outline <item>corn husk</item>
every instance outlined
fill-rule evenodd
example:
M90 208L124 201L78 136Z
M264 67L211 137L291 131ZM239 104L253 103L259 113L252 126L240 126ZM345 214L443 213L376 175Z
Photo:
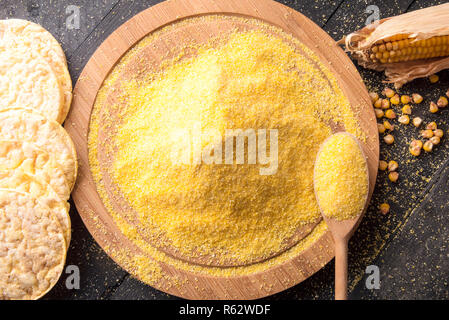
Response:
M384 71L387 78L386 83L394 83L397 88L404 84L417 78L426 77L444 69L449 68L449 57L444 57L403 62L389 63L375 63L369 60L367 54L368 50L378 41L387 39L393 36L406 34L415 41L428 39L437 36L442 36L449 35L449 3L435 6L380 20L352 33L340 40L339 44L345 44L346 48L361 66L379 71Z

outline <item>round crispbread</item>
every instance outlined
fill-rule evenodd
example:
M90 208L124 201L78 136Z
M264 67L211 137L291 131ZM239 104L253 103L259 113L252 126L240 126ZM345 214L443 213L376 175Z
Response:
M52 188L62 200L68 200L70 196L70 188L68 184L63 171L50 154L44 150L36 146L32 143L24 141L10 140L0 140L0 171L20 170L35 176L36 178L49 184Z
M64 98L63 107L56 122L63 123L71 106L72 96L72 81L68 69L65 55L58 41L45 29L39 25L29 21L18 19L9 19L7 20L0 20L0 41L7 42L20 42L30 49L30 51L35 51L47 61L55 73L62 90Z
M71 223L69 213L69 203L60 199L50 185L44 182L40 181L35 177L26 173L19 171L0 171L0 188L13 190L29 194L34 198L38 199L41 203L49 207L58 220L63 230L67 247L69 246L71 238Z
M5 109L13 107L20 107L32 109L49 119L57 121L60 117L63 107L64 101L64 97L56 75L46 60L34 51L21 44L0 42L0 108Z
M5 140L17 140L30 142L52 155L57 163L63 171L70 189L73 189L77 174L77 157L74 145L70 137L61 125L27 109L13 108L15 109L6 109L0 111L0 136Z
M0 193L0 299L6 300L31 299L38 299L47 293L57 282L63 270L66 256L66 245L64 240L63 231L58 221L49 208L28 194L15 191L2 189Z

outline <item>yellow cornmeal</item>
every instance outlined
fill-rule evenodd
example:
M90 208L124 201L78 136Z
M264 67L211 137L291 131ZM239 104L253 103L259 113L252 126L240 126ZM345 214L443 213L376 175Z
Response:
M194 56L180 56L165 63L162 72L149 74L145 78L121 83L126 92L118 106L107 106L123 115L119 124L108 122L106 99L128 62L144 47L151 44L164 30L148 37L127 54L108 77L98 95L91 119L89 138L89 160L98 191L120 230L141 250L156 261L193 272L222 276L243 275L265 270L283 261L290 259L309 246L327 230L323 222L295 246L273 259L243 267L214 268L192 264L172 258L145 241L135 227L114 210L104 186L102 169L97 152L99 146L104 147L104 142L98 138L98 132L116 126L117 134L107 141L116 149L111 175L129 203L138 214L140 221L139 229L162 236L184 255L196 254L217 256L222 259L245 261L266 256L282 249L286 238L291 237L299 226L319 219L319 212L313 191L313 165L319 146L331 133L329 120L344 126L347 130L363 139L355 115L333 76L306 47L278 30L257 22L247 20L279 34L288 41L261 31L235 32L225 37L222 42L199 46ZM176 166L171 164L167 149L177 142L166 138L171 128L188 127L199 121L203 130L214 129L222 134L224 129L243 128L279 130L279 169L273 176L260 176L259 165L227 165ZM128 268L141 279L145 276L139 272L144 266L140 258L126 261ZM145 282L155 284L161 277L146 278ZM205 139L203 146L215 141ZM290 43L301 49L296 50Z
M317 98L305 90L305 83L314 79L313 74L306 73L311 64L282 41L258 32L232 34L227 42L217 48L200 48L196 56L168 66L156 79L126 83L127 108L113 145L118 147L112 175L126 198L139 215L140 222L148 231L157 227L168 242L184 255L201 254L242 261L263 258L280 250L285 242L301 225L318 219L320 215L314 196L312 172L315 156L321 143L331 132L328 126L314 117ZM183 150L184 138L172 139L174 129L193 129L196 123L200 123L202 132L217 131L220 143L226 129L277 129L279 136L278 172L271 176L264 176L259 173L260 166L252 164L230 165L173 165L170 150ZM216 143L217 136L202 136L202 147ZM325 85L316 80L317 87Z
M315 168L315 189L323 214L327 217L339 220L343 220L355 218L360 215L365 205L368 192L368 171L365 157L356 140L348 134L341 133L334 135L327 140L322 147L316 161Z

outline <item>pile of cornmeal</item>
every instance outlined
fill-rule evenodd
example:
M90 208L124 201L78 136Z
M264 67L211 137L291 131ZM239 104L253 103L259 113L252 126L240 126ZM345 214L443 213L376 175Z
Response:
M314 162L321 143L332 134L331 126L338 125L357 136L361 136L356 116L333 75L319 60L312 51L282 31L258 21L245 20L248 29L227 30L212 40L173 49L161 63L153 63L146 54L170 29L163 29L145 38L123 58L108 77L98 95L91 119L89 139L89 159L98 192L120 231L147 256L135 258L119 252L108 252L146 283L155 284L163 272L157 266L162 263L191 271L227 276L265 269L280 261L306 243L309 236L325 231L314 194L313 179ZM309 231L298 236L298 229ZM239 155L239 141L244 150Z

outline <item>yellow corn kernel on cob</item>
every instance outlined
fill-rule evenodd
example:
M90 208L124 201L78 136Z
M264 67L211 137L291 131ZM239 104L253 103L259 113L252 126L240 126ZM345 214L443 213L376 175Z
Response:
M449 56L449 35L443 36L438 36L423 40L417 40L407 35L398 35L376 42L367 52L370 61L374 63L391 63L411 61L423 59L428 59L432 58Z

